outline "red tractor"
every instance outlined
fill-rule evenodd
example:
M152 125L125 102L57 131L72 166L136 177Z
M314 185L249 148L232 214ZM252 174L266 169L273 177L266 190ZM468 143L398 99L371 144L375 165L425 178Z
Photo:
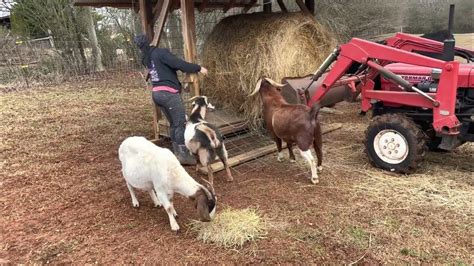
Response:
M426 146L432 149L451 150L466 142L474 142L474 63L474 51L455 47L453 39L444 40L444 43L399 32L393 37L378 43L355 38L349 42L340 46L329 55L313 76L305 78L313 80L308 85L301 89L305 92L307 105L311 106L317 102L327 106L356 95L360 94L362 114L372 109L373 118L366 131L365 147L370 160L374 165L387 170L405 173L414 171L423 157ZM298 86L290 80L285 80L294 90ZM451 8L450 17L451 22L453 8Z

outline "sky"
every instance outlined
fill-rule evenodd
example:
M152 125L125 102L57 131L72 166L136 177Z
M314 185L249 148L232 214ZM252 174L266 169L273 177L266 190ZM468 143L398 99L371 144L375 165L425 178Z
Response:
M11 2L13 1L0 0L0 17L5 16L9 14L10 13L5 10L6 9L5 6L10 6L11 8Z

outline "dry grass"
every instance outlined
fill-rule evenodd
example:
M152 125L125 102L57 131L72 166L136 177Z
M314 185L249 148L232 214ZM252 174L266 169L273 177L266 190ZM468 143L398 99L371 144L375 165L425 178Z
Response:
M363 133L370 118L358 116L359 103L341 103L335 107L344 114L321 114L323 126L335 123L344 123L343 128L323 136L324 168L320 176L321 183L316 186L308 183L309 170L300 155L296 164L276 162L276 153L233 168L236 174L234 183L225 183L225 173L217 173L215 186L221 206L230 206L232 211L253 207L268 222L265 237L230 250L215 244L206 244L195 238L197 233L175 235L171 232L166 211L152 207L152 203L147 194L138 195L143 204L138 210L130 206L130 197L123 180L117 155L118 146L124 138L134 135L152 136L149 92L138 85L106 80L102 82L65 84L60 87L42 88L0 94L1 135L0 184L0 257L14 263L81 263L122 264L126 263L213 264L221 262L253 264L349 263L357 261L367 264L442 264L472 264L474 172L474 145L467 144L449 153L428 153L417 173L407 176L381 171L369 165L363 146ZM182 219L180 224L185 231L188 227L186 220L197 218L194 206L186 199L176 196L175 205ZM224 213L223 207L218 207L218 217Z
M230 208L226 208L218 213L213 221L209 223L194 221L191 223L190 230L197 233L197 238L206 243L210 243L227 248L241 248L248 242L256 241L266 235L267 230L265 221L258 215L256 209L248 209L234 210Z
M313 72L335 46L334 38L318 23L301 14L263 14L259 13L227 17L216 26L206 42L203 54L203 64L211 70L205 80L205 94L211 96L222 105L242 114L254 126L261 125L261 106L258 97L250 98L246 97L254 90L257 80L264 75L277 81L285 77L306 75Z

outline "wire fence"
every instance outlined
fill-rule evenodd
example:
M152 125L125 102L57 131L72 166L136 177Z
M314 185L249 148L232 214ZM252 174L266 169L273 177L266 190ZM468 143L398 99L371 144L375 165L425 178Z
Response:
M142 70L139 50L133 44L131 35L123 34L122 38L111 37L105 40L103 36L99 36L99 45L102 56L102 64L106 69L105 73L97 70L94 58L93 44L85 38L77 40L48 36L39 39L25 40L7 33L5 37L0 35L0 87L1 91L39 86L59 84L68 81L100 78L108 74L128 72L136 72ZM242 13L242 8L233 8L225 12L221 10L215 10L203 12L196 11L196 29L198 60L199 61L206 39L216 24L225 17ZM159 46L167 48L183 59L183 44L181 18L181 10L174 10L168 17ZM288 10L297 12L298 8L294 1L287 1ZM249 13L261 11L261 6L250 9ZM276 13L280 10L278 6L274 0L273 9ZM185 77L181 75L181 80Z

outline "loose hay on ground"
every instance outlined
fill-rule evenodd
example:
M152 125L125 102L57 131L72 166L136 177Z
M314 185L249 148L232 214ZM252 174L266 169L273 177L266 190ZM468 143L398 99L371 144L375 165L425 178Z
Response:
M191 223L190 230L197 233L197 238L206 243L212 243L227 248L241 248L246 242L254 241L266 235L267 229L266 222L257 213L255 209L249 209L235 210L227 208L217 214L214 220L209 223L194 221Z
M269 14L255 13L228 17L222 20L214 29L206 41L203 53L203 65L209 68L209 74L204 81L205 93L216 101L236 112L242 114L245 119L249 121L251 126L257 127L261 125L261 106L258 97L247 98L254 89L258 79L264 75L277 81L285 77L306 75L314 72L335 46L335 39L318 22L301 14L290 13L286 14L278 13Z

